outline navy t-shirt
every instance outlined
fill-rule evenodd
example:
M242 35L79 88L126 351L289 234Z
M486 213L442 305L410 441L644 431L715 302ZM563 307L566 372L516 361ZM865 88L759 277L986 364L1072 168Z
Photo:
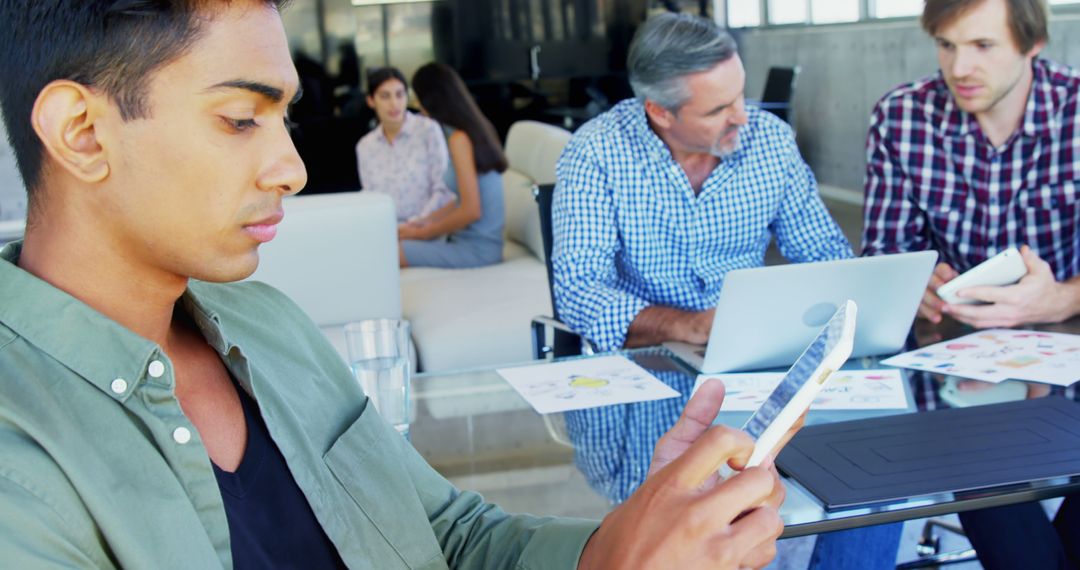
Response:
M240 464L235 472L227 472L214 465L214 471L224 503L229 527L234 568L238 570L274 568L335 569L346 568L334 546L319 524L308 502L289 471L285 459L271 437L254 401L234 382L242 404L248 433L247 444Z

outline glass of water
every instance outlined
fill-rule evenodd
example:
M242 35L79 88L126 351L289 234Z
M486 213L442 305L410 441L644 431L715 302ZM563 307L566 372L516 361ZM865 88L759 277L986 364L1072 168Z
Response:
M345 328L347 348L353 374L379 414L407 439L409 438L410 390L410 330L408 321L392 319L371 319L347 324Z

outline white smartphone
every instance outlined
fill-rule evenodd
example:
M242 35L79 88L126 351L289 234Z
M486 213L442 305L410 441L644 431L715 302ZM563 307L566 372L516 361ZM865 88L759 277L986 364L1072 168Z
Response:
M848 300L834 314L820 332L786 373L782 381L750 418L742 428L756 441L755 447L747 467L759 465L769 453L774 451L784 436L807 409L832 373L843 365L852 354L857 312L855 301Z
M1014 284L1027 274L1027 269L1019 250L1014 247L1010 247L967 271L938 288L937 293L940 298L950 304L976 304L981 302L974 299L957 297L956 293L962 289L977 286L1002 286Z

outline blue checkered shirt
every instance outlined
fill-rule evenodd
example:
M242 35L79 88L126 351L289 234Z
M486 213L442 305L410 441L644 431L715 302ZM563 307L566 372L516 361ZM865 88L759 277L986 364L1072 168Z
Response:
M772 114L748 106L748 124L740 129L741 147L711 173L698 195L663 141L649 127L642 104L628 99L580 128L569 143L558 162L553 211L553 256L554 290L558 316L602 351L622 347L630 324L641 310L653 304L698 312L716 305L725 274L730 270L763 266L766 249L774 236L783 256L798 263L851 257L850 245L821 202L813 174L801 157L789 127Z
M614 504L622 503L644 482L651 464L654 448L660 438L675 425L687 403L695 382L695 376L684 372L646 368L650 373L680 393L678 397L661 400L609 406L567 412L564 416L569 436L574 446L575 463L593 489ZM648 366L639 355L631 358L643 366Z

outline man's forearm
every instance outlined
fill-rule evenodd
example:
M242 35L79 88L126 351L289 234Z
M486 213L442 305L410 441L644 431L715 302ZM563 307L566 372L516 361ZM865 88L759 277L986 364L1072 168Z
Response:
M657 345L669 341L678 341L696 344L706 344L710 332L714 310L699 312L687 311L664 306L652 305L640 311L629 326L624 346L628 348Z

